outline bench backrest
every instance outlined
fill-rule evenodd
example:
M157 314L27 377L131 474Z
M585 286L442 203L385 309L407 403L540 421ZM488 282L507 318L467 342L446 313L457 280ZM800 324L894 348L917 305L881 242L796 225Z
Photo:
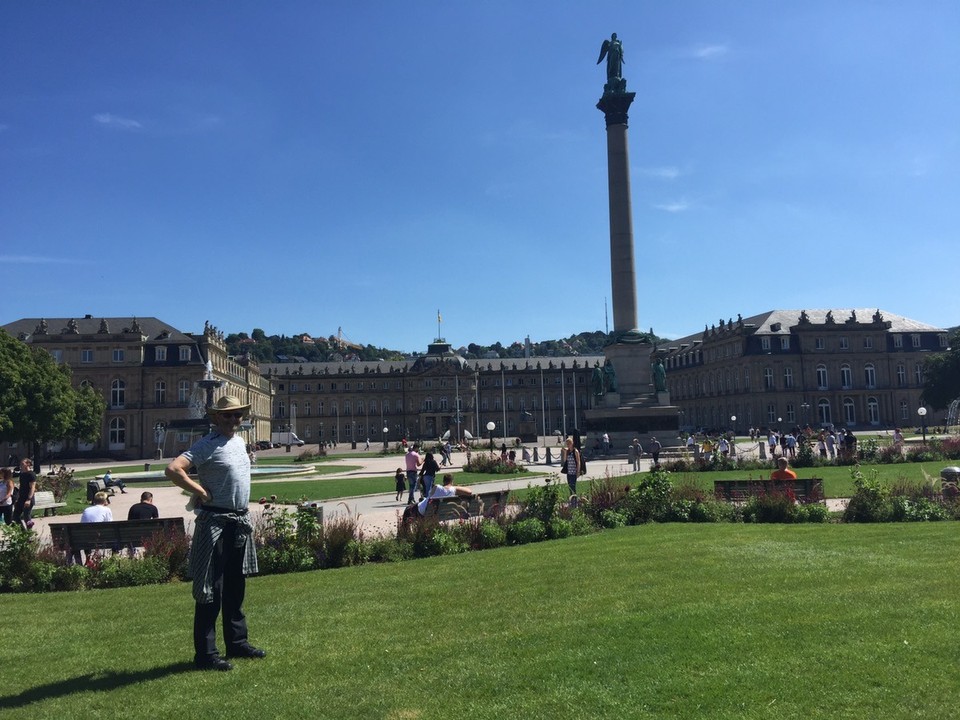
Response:
M53 491L35 491L34 496L34 508L47 507L57 505Z
M183 533L185 529L183 517L173 517L144 520L135 520L93 523L50 523L51 537L55 546L71 550L92 548L103 549L117 549L125 547L142 547L147 539L159 531L175 530Z
M436 498L429 501L425 515L435 517L440 520L462 519L477 516L492 517L501 514L506 506L509 491L507 490L474 493L471 498L455 496L443 498Z
M714 480L714 487L715 495L719 498L729 500L738 500L757 495L762 492L774 491L788 489L792 491L797 499L803 501L818 502L824 499L822 478L796 478L798 479L778 480L761 479L753 480L734 479L724 480Z

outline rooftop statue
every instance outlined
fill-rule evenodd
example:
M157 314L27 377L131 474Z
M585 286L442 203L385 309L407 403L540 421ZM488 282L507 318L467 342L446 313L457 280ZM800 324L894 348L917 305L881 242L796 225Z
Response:
M617 38L617 34L614 32L609 40L603 40L597 65L607 56L607 75L608 81L621 78L623 58L623 54L621 41Z

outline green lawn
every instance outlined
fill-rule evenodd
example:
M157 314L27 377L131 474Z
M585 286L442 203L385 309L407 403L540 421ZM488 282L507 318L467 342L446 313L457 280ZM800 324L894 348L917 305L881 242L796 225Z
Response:
M395 492L394 476L391 474L372 477L366 477L294 480L279 482L267 480L251 482L251 498L255 500L261 497L277 496L279 502L285 504L294 504L304 497L310 500L328 500L336 498L378 494ZM454 475L457 485L469 485L500 480L518 479L539 482L542 476L534 473L526 473L518 475L500 475L485 473L471 473L461 472Z
M861 465L861 472L869 478L875 471L879 480L884 483L889 484L905 479L911 482L923 482L923 471L934 478L939 478L940 470L953 461L939 461L934 463L910 463ZM799 478L819 477L823 479L825 496L829 498L850 497L854 490L851 474L852 466L825 466L808 468L794 468ZM772 468L761 470L683 473L671 473L671 480L675 483L694 483L712 493L714 479L737 479L741 478L754 479L769 478Z
M650 525L534 545L395 564L252 579L245 604L253 641L270 651L267 660L239 662L232 673L200 673L190 670L192 602L187 584L3 598L5 617L29 622L6 622L0 629L0 664L9 675L0 692L4 718L73 717L132 718L368 718L415 719L718 718L955 718L960 716L957 649L960 644L960 563L955 552L956 523L903 525Z

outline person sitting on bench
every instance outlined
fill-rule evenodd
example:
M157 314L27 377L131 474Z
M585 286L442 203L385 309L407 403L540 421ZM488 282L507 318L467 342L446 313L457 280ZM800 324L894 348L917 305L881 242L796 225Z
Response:
M159 516L158 508L153 504L153 494L148 491L144 491L141 495L140 502L131 506L128 512L128 520L144 520L157 519Z
M436 499L455 496L468 498L472 497L474 493L468 488L453 485L453 477L450 473L443 476L443 484L439 486L434 485L429 496L415 505L408 505L403 514L402 520L405 524L419 519L425 515L430 501Z
M117 487L121 489L121 493L126 493L125 484L121 479L112 479L111 470L108 469L102 479L105 488Z
M107 506L109 498L106 492L101 491L95 494L94 499L94 504L84 510L81 516L80 523L113 522L112 512Z
M788 462L787 458L781 456L777 461L778 469L772 472L770 476L771 480L796 480L797 476L795 472L788 467Z

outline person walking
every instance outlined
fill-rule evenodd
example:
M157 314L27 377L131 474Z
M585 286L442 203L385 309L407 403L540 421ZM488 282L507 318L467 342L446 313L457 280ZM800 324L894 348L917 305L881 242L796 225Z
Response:
M232 395L224 395L208 410L214 429L169 464L165 471L166 477L175 485L193 494L197 515L190 557L190 573L193 578L195 667L202 670L230 671L234 666L219 654L216 643L216 623L222 608L224 641L227 657L259 659L266 657L266 651L249 644L246 618L242 607L245 594L245 577L258 572L257 557L248 510L250 491L250 463L243 440L235 433L251 407ZM187 474L192 465L197 467L198 481Z
M566 476L571 497L577 495L577 479L580 474L581 467L581 460L580 451L575 448L573 437L567 437L565 446L561 452L561 467Z
M406 488L403 468L397 468L395 475L395 488L396 492L395 501L401 501Z
M4 524L9 525L13 523L13 503L14 483L12 470L8 467L2 467L0 470L0 517L2 517Z
M422 462L422 467L421 471L423 490L423 497L429 497L431 488L434 484L436 475L439 471L440 467L436 461L432 452L427 452Z
M31 529L34 524L31 515L35 499L37 478L33 470L33 464L31 458L25 458L20 461L20 469L19 496L15 505L13 515L13 521L19 523L26 529Z
M415 500L415 493L418 482L418 469L423 461L420 457L417 451L417 445L415 444L410 446L405 456L405 469L407 474L408 492L408 504L414 504Z

